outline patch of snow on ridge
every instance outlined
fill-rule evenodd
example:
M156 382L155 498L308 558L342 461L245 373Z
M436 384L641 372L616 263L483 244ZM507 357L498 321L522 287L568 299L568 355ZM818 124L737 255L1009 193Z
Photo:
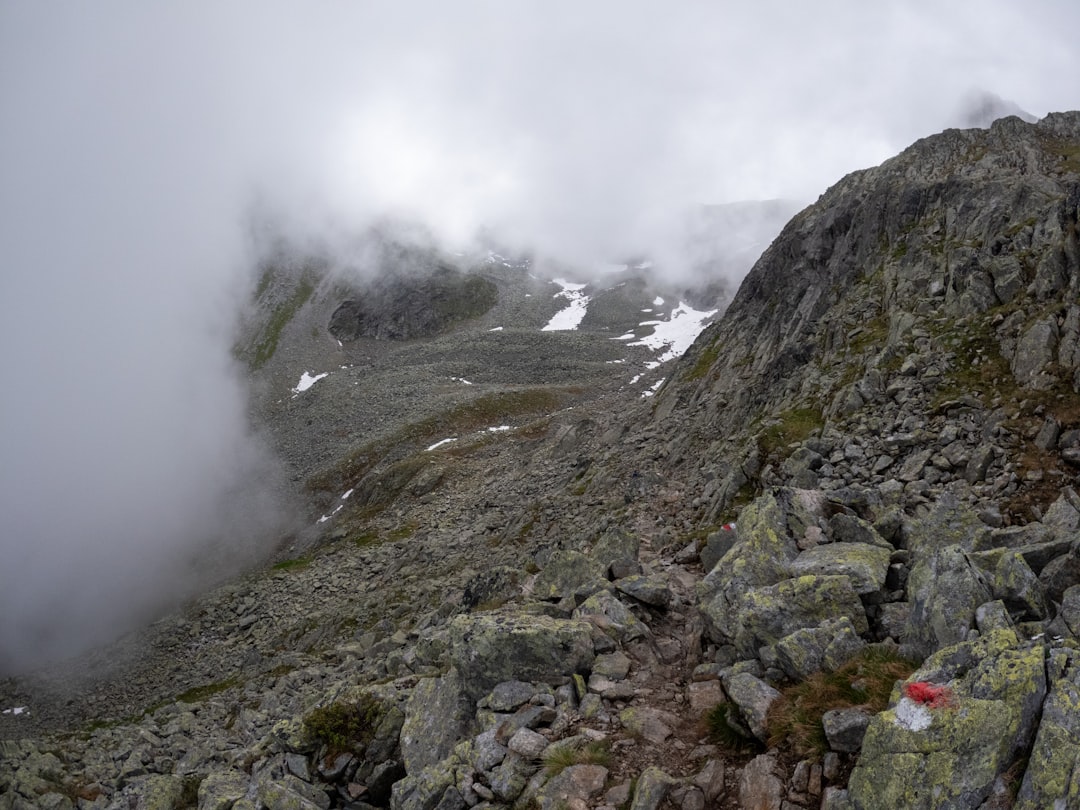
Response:
M561 331L577 329L585 316L590 298L582 292L587 284L575 284L562 279L556 279L552 282L562 287L562 291L555 294L555 298L565 298L570 302L565 308L556 313L541 331Z
M502 425L500 426L495 426L487 428L487 432L500 432L507 431L511 430L511 426L507 425Z
M328 371L317 375L312 375L305 371L302 375L299 382L295 388L291 389L295 396L309 389L318 381L330 375Z
M680 357L692 344L697 337L707 327L707 321L715 315L719 310L703 311L696 310L680 300L679 306L673 311L668 321L645 321L640 326L653 326L653 333L635 342L626 344L632 346L645 346L656 351L666 349L657 361L663 363Z
M653 304L655 306L661 306L665 304L665 300L662 296L658 296L654 299Z
M640 395L643 398L647 398L653 396L659 389L664 383L666 378L661 378L648 389Z
M432 451L440 447L458 440L455 436L450 438L444 439L434 444L427 447L425 451Z
M7 709L2 710L0 714L17 716L28 712L28 707L25 706L21 707L15 707Z

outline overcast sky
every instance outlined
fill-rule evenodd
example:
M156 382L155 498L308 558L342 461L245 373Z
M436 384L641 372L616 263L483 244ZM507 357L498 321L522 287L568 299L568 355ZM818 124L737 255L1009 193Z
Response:
M386 214L421 218L447 241L464 240L483 224L550 255L588 263L652 247L693 204L780 197L811 201L845 172L880 162L920 136L960 123L972 93L989 90L1036 114L1080 107L1080 7L1073 2L657 2L151 2L140 2L0 3L0 365L4 387L0 418L0 662L35 646L55 652L103 635L134 610L150 605L221 518L222 489L252 474L255 455L245 422L243 389L228 359L230 317L250 258L243 224L254 199L271 208L300 236L356 225ZM244 523L254 500L239 498L230 517Z

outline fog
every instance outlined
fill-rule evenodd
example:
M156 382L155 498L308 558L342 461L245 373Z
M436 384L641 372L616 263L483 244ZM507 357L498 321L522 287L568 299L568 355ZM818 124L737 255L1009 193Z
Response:
M0 365L5 388L0 413L0 673L68 654L129 629L199 585L204 569L245 563L267 552L291 518L271 455L247 422L244 379L229 357L236 313L247 292L254 249L248 228L256 205L294 240L326 239L388 216L419 221L449 247L467 244L482 227L513 246L584 267L629 255L658 255L665 273L687 273L679 244L700 206L764 199L812 200L845 172L878 163L920 136L964 122L988 91L1034 114L1080 107L1080 51L1073 42L1080 9L1070 2L787 3L491 2L7 3L0 5Z

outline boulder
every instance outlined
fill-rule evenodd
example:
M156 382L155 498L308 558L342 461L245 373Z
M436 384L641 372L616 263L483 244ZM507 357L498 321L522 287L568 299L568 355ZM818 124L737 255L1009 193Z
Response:
M976 808L990 796L996 782L1030 743L1047 687L1042 647L1022 648L1012 630L999 630L979 639L945 648L926 661L896 696L892 707L872 718L863 740L861 754L849 781L849 797L856 810L873 810L889 808ZM925 685L925 689L907 689L916 685Z
M589 596L605 587L605 567L592 558L579 552L570 550L556 550L551 556L547 564L537 577L533 587L533 595L540 599L556 601L572 596L578 604Z
M1080 759L1080 657L1074 649L1052 650L1048 664L1052 680L1049 693L1042 707L1042 716L1027 767L1014 806L1014 810L1037 810L1043 808L1080 807L1080 768L1076 767Z
M635 535L620 528L613 528L604 532L593 546L590 556L600 565L602 573L606 576L615 563L637 563L640 543L639 538Z
M475 700L487 693L495 685L504 681L519 680L561 684L573 673L586 673L590 668L595 656L591 638L592 626L585 621L557 619L545 616L506 612L457 616L449 627L451 664L460 673L463 691Z
M853 542L840 542L817 546L800 553L791 564L791 571L796 577L804 574L841 575L849 578L857 594L862 595L880 591L884 584L890 560L891 548L886 544L875 545Z
M698 586L698 599L709 636L718 644L730 643L734 639L739 625L733 607L749 588L771 585L790 577L790 564L800 552L788 529L788 518L785 504L792 498L782 490L764 495L746 506L740 516L737 541Z
M733 613L737 628L734 644L745 658L756 656L760 647L774 644L797 630L816 627L835 617L847 617L858 634L868 632L868 623L863 606L848 577L837 575L805 575L773 586L751 589L742 594L735 604Z
M787 676L793 680L803 680L815 673L823 670L830 671L838 668L857 654L866 644L848 617L827 620L817 627L800 629L782 639L775 645L779 663Z
M400 736L401 752L407 774L413 774L447 757L460 737L464 735L475 713L475 701L466 694L461 677L452 669L446 676L420 679L414 688L405 708L405 717Z
M767 740L766 718L769 708L780 696L780 692L752 674L745 672L738 672L723 678L723 686L731 701L737 708L741 717L753 735L763 742Z
M649 636L649 628L633 614L626 605L607 591L601 591L588 598L573 613L574 618L587 622L596 627L612 638L622 643Z
M615 586L617 590L645 604L655 607L666 608L672 600L673 595L665 580L658 576L644 576L639 575L622 578L615 582Z
M907 585L911 611L903 640L924 657L938 649L964 640L974 624L976 608L992 599L991 590L983 573L975 566L959 546L951 546L921 556L912 568Z

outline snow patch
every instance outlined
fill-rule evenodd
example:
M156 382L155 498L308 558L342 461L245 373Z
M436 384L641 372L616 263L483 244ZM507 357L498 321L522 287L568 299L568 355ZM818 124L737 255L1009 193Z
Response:
M490 332L494 332L503 331L504 327L500 326L498 326L487 330Z
M642 398L647 398L653 396L659 389L663 384L666 378L661 378L647 390L641 394Z
M460 382L466 385L473 385L473 383L464 378L455 377L451 377L451 381Z
M457 437L452 437L450 438L444 439L426 448L426 451L432 451L440 447L448 444L457 441Z
M654 299L653 304L655 306L660 306L664 305L665 301L663 297L658 296Z
M555 294L554 298L564 298L569 301L568 305L554 315L541 331L559 331L574 330L579 327L586 314L590 298L582 292L587 284L575 284L562 279L556 279L552 282L562 287L561 291Z
M355 489L350 489L344 493L341 497L341 500L346 500L353 494L354 490Z
M718 310L704 311L695 310L684 302L680 302L667 321L645 321L640 326L653 326L653 333L629 345L634 346L645 346L656 351L664 350L658 359L659 364L678 358L689 348L706 326L706 322L716 314Z
M17 716L28 712L28 707L25 706L21 707L15 707L7 709L0 711L0 714Z
M328 371L317 375L312 375L305 371L302 375L299 382L295 388L291 389L295 396L311 388L316 382L330 375Z

